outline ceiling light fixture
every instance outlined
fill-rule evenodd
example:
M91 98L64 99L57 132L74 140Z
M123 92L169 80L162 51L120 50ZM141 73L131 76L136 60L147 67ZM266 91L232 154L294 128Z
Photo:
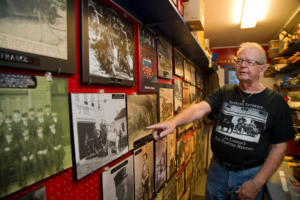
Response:
M263 7L265 3L265 0L244 0L244 5L243 9L241 25L241 29L246 28L254 28L256 25L257 21L259 17Z

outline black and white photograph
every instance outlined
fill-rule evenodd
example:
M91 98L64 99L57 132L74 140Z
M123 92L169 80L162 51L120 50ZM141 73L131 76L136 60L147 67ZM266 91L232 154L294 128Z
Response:
M101 192L102 198L100 199L107 200L133 200L134 198L134 173L133 160L133 156L130 156L112 167L107 171L102 172L101 175Z
M190 162L185 163L185 184L188 185L190 184L192 177L192 171L193 173L192 169L193 170L192 160L188 161Z
M158 76L164 78L168 79L172 79L172 75L173 71L172 66L172 46L164 39L160 36L159 35L157 43L158 49Z
M181 80L175 79L174 80L174 111L176 112L181 110L183 106L183 88L182 84L183 84Z
M165 187L164 188L164 200L175 200L176 198L176 174L174 174L168 181Z
M110 84L132 86L135 84L135 58L134 23L120 13L112 7L99 0L82 0L82 27L83 57L82 61L83 69L82 76L83 82L91 84L91 83Z
M47 71L76 74L75 45L75 2L71 0L38 0L40 1L32 0L23 1L21 0L4 0L0 2L0 39L0 50L2 55L0 58L0 66ZM23 59L12 59L17 56Z
M179 169L184 162L184 137L183 137L178 141L177 142L176 157L177 170L179 170Z
M184 61L184 81L189 82L191 82L191 73L190 69L191 67L190 63L185 60Z
M163 184L166 181L167 171L167 149L166 137L165 136L162 140L155 142L155 190L157 191Z
M153 140L141 147L135 150L133 154L134 154L134 161L135 187L135 200L148 200L153 196L154 192L154 144Z
M38 188L16 199L17 200L46 200L46 193L45 186L42 186Z
M192 65L190 65L190 75L191 85L195 86L196 81L195 78L195 67Z
M64 170L72 166L72 154L71 149L69 108L68 89L68 80L61 78L54 78L49 82L45 77L35 76L36 80L36 87L31 89L23 88L0 88L0 119L1 123L0 146L0 156L2 161L1 168L1 183L0 198L5 196L35 183ZM17 82L14 77L10 77L10 82Z
M184 63L183 58L178 52L174 50L174 74L180 77L183 77L183 67Z
M185 138L184 145L184 156L185 164L191 157L193 149L192 144L193 136L189 134L187 134Z
M101 94L99 93L72 93L71 98L74 145L75 153L75 161L77 180L81 179L96 170L104 166L128 152L127 118L126 111L126 105L125 94L119 93L114 94L110 93Z
M147 95L127 95L127 103L128 125L128 140L129 150L136 148L140 146L147 141L152 138L152 131L145 128L151 125L157 123L157 96L154 94L149 94Z
M186 190L182 198L182 200L191 200L191 188L190 183L188 186L186 183L187 187L186 185Z
M179 126L181 127L177 127L177 138L180 138L185 132L186 131L185 126Z
M139 24L139 28L140 52L139 60L140 64L139 75L139 91L142 92L156 92L157 74L157 48L156 43L155 34L152 32L142 24Z
M174 115L174 107L173 103L174 99L173 92L174 92L172 84L167 86L172 86L172 88L164 88L160 87L159 90L159 97L158 95L159 101L159 121L162 122L167 120L173 117ZM164 85L166 85L165 83Z
M167 180L177 171L176 168L176 134L176 128L172 133L167 135Z
M195 71L195 77L196 87L200 89L201 87L201 76L200 71L201 73L200 68L199 70L196 66Z
M183 83L183 108L185 108L189 106L190 104L190 97L189 92L190 94L190 88L189 90L190 85L188 83L184 82Z
M177 199L180 200L182 195L184 194L185 186L185 175L184 171L186 170L180 170L182 171L178 174L177 179Z
M195 86L190 85L189 88L190 102L190 104L194 104L196 99L196 93Z

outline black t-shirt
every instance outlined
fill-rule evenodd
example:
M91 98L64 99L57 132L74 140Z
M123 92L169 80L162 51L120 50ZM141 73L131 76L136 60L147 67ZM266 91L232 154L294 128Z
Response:
M261 92L253 95L247 98L250 94L242 92L241 96L237 85L226 85L216 90L204 100L211 106L211 114L216 117L211 138L211 147L214 154L220 159L225 162L236 165L242 165L251 164L266 158L269 152L268 150L270 143L275 144L285 142L295 137L294 134L293 125L290 110L284 99L279 93L268 88ZM246 102L242 104L242 95Z

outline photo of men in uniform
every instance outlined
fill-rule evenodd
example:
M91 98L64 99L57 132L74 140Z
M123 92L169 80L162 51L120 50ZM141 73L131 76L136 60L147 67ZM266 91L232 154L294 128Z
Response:
M174 99L173 92L173 88L159 88L159 100L160 116L159 120L161 121L165 121L171 118L174 114L174 110L173 99Z
M167 136L167 181L176 171L176 128L172 133Z
M157 142L155 142L155 190L157 191L163 184L167 179L166 178L167 169L166 171L167 166L166 145L166 137L161 140Z
M72 159L70 137L68 89L67 79L55 78L49 83L45 77L36 76L37 84L36 88L32 89L20 88L0 88L0 112L4 119L0 127L0 164L1 174L0 197L3 197L29 185L33 184L72 166Z
M166 40L161 37L158 37L157 43L158 49L158 76L161 77L169 79L172 79L172 72L173 74L172 66L172 47Z

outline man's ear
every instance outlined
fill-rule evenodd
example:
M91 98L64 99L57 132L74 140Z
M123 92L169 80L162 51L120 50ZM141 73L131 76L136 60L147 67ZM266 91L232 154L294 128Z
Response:
M267 66L266 65L262 65L260 68L259 77L262 77L264 74L267 68Z

